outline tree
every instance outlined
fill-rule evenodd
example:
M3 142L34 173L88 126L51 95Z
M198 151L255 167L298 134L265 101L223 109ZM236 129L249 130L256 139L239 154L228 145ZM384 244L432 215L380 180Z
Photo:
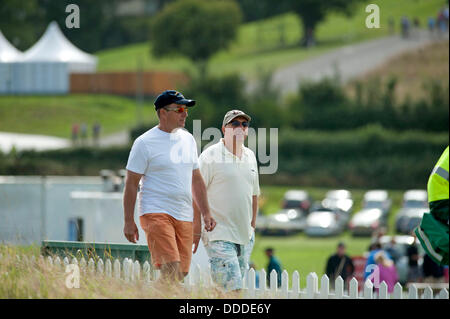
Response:
M151 35L154 55L158 57L173 54L180 54L185 56L192 60L199 68L201 74L206 73L206 63L212 55L222 49L226 49L235 37L242 19L242 14L238 5L233 1L229 0L225 1L212 0L184 0L169 4L156 16L152 26Z
M338 12L343 13L349 16L354 12L355 7L358 2L362 2L362 0L280 0L276 1L270 0L238 0L244 13L246 22L265 18L293 11L298 15L302 22L303 28L303 36L300 43L305 46L312 45L315 41L315 31L318 24L320 24L330 12Z
M28 49L38 38L46 27L42 22L45 13L39 7L37 0L1 0L0 7L0 30L9 41L20 50Z
M351 17L357 3L363 0L281 0L283 8L294 11L301 19L303 27L303 37L300 42L304 46L309 46L315 43L315 33L317 25L324 20L328 13L333 12L339 12Z

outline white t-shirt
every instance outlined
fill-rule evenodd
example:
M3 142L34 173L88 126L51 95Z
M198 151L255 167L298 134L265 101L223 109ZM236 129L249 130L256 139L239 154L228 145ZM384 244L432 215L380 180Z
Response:
M217 224L215 228L210 232L204 232L202 237L206 246L208 241L221 240L229 241L238 244L244 245L248 243L253 233L253 229L251 226L252 214L252 201L254 195L259 196L260 192L257 161L253 151L243 145L243 151L240 159L227 149L221 139L219 142L209 147L203 151L199 158L199 163L200 171L205 182L207 190L207 195L211 213Z
M149 213L166 213L178 220L185 221L193 221L192 194L192 171L199 168L196 142L192 135L185 129L178 129L172 133L164 132L156 126L140 136L135 140L130 152L126 169L139 174L143 174L140 183L140 190L138 194L138 208L139 216Z

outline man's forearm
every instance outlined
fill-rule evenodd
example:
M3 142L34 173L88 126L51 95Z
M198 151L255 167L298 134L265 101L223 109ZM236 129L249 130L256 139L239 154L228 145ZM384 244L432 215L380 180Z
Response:
M124 191L123 203L124 209L124 218L125 222L130 221L134 221L134 214L136 199L137 193L137 189L128 188L126 187Z
M252 220L255 224L256 220L257 213L258 207L258 196L254 196L256 195L252 196Z
M203 181L204 180L200 180L196 179L193 183L193 196L198 208L203 216L208 215L210 214L208 202L207 197L207 192L206 187Z

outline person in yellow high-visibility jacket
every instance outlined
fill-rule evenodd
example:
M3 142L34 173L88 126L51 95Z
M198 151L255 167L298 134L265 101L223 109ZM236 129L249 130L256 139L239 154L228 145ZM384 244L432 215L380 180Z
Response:
M415 229L415 233L425 251L431 259L440 265L449 265L449 147L447 146L434 168L429 178L427 186L428 198L430 212L425 213L419 226Z

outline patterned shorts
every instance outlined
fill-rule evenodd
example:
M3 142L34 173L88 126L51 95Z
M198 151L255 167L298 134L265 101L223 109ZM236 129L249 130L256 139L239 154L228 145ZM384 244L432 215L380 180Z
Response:
M213 281L227 291L242 289L243 276L248 268L249 261L254 244L254 234L253 232L250 242L245 245L240 245L227 241L210 241L205 247L207 253L209 257L209 261L211 266L211 273Z

